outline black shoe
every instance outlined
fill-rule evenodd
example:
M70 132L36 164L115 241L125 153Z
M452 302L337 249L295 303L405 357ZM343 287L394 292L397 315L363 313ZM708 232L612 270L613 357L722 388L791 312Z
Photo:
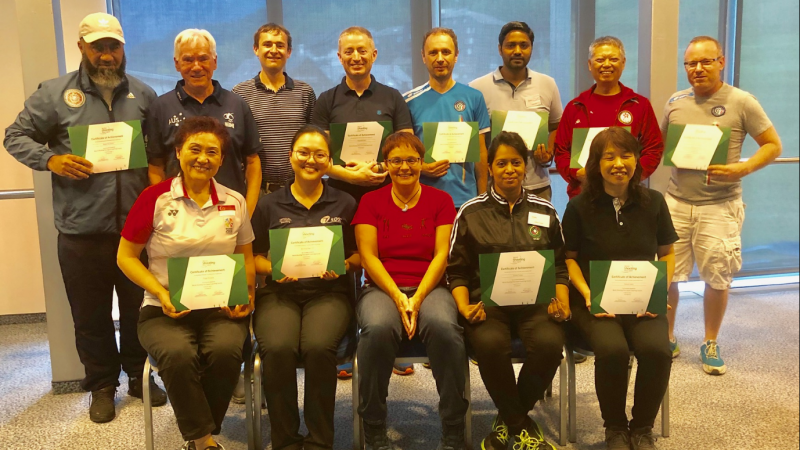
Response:
M114 385L97 390L91 392L91 403L89 412L91 420L96 423L106 423L112 421L115 417L115 406L114 402L116 389Z
M150 394L151 406L156 407L165 405L167 401L167 396L164 390L163 390L155 383L154 378L150 376L149 386ZM132 396L136 398L143 399L143 383L141 377L134 377L129 379L129 384L128 395Z
M495 418L492 424L492 430L488 436L481 441L481 450L505 450L508 448L509 436L509 431L507 425L502 420L498 414Z
M606 450L630 450L630 435L628 429L616 429L606 428L605 433Z
M644 427L631 431L631 450L658 450L655 444L656 438L652 434L652 427Z
M437 449L438 450L465 450L465 427L464 422L460 422L460 423L453 425L442 423L442 438Z
M365 439L365 450L394 450L388 438L385 421L378 424L372 425L362 420L363 423Z
M231 401L236 404L245 404L245 393L244 376L241 372L231 398Z
M583 354L577 352L573 352L573 360L575 364L578 364L583 363L587 360L587 356Z

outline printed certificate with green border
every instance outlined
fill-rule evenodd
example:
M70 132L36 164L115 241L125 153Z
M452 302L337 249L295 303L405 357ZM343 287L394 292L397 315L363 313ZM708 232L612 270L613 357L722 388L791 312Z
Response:
M590 261L591 313L630 314L640 314L646 312L657 314L665 314L667 310L667 263L663 261Z
M244 258L243 254L168 258L167 263L171 302L177 311L217 308L225 306L231 307L249 304L249 296Z
M345 165L350 162L383 162L383 156L381 150L384 141L393 131L393 126L391 121L368 122L330 123L331 150L333 163L339 165Z
M549 133L549 114L546 112L530 111L492 111L491 116L491 139L493 139L502 131L515 132L521 136L529 150L534 151L541 144L547 146Z
M338 275L345 275L345 260L342 225L337 225L327 226L273 229L269 229L270 249L272 264L272 280L279 280L285 277L299 278L309 278L320 277L324 272L333 270Z
M424 160L427 164L442 160L447 160L451 163L480 162L479 127L478 122L425 122L423 126L423 142L426 150Z
M506 306L532 304L548 304L555 295L555 273L554 250L542 250L540 251L527 251L483 254L479 255L479 260L481 291L481 299L485 306Z
M140 120L133 121L117 122L69 127L68 131L73 155L82 157L92 162L94 174L132 169L144 168L148 166Z
M589 151L591 144L596 136L602 131L609 127L591 127L589 128L574 128L571 150L570 168L575 169L579 169L584 168L588 159L590 151ZM621 127L629 132L631 132L631 127Z
M687 125L669 124L664 154L664 165L691 170L707 170L708 166L717 164L722 165L727 164L731 127L718 127L714 125Z

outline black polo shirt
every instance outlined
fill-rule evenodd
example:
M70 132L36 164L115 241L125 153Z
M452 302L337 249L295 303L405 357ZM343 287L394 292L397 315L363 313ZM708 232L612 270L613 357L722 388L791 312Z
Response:
M202 104L184 91L184 80L179 80L175 89L162 95L150 104L147 119L148 123L146 138L148 160L155 158L163 158L166 162L167 177L174 176L180 170L175 153L174 143L178 128L187 117L204 116L213 117L222 123L231 136L231 146L225 156L222 165L214 178L217 182L246 196L246 185L244 173L244 166L247 156L257 154L261 147L257 126L250 108L243 98L221 87L217 81L213 80L214 91Z
M605 193L592 203L586 193L582 193L572 199L567 205L562 224L566 251L573 251L578 253L577 261L588 285L590 280L589 263L593 260L644 260L651 261L655 260L659 246L672 244L678 240L667 205L662 194L655 190L645 189L648 198L643 201L628 201L622 207L617 218L613 204L613 198Z
M313 113L311 123L329 131L330 123L341 123L375 121L392 121L393 131L413 128L412 118L406 103L400 92L395 89L380 83L371 75L371 83L361 96L348 86L344 76L340 84L322 93L316 103ZM343 181L331 179L331 186L347 192L359 200L364 193L372 191L382 186L372 187L353 185ZM384 185L390 182L388 176Z
M255 236L253 247L254 254L266 254L270 251L269 230L274 229L337 225L342 226L345 255L347 257L357 251L352 220L357 208L355 200L347 193L329 186L323 181L323 193L314 205L309 210L297 201L291 191L291 185L287 185L271 194L261 197L251 220ZM326 281L319 279L301 279L297 282L280 284L268 278L267 286L263 289L267 292L296 293L309 295L332 290L345 293L349 290L347 276L340 276L336 281Z

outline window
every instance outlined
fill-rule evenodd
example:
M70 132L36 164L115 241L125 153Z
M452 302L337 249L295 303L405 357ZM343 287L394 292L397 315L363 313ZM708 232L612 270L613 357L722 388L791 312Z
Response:
M719 16L720 0L691 0L691 1L680 1L679 14L678 55L677 67L678 73L678 90L686 89L691 87L688 81L685 69L683 65L684 60L683 57L685 51L692 38L704 35L720 39L719 32Z
M626 86L636 91L638 87L638 43L639 13L638 0L596 0L595 7L595 33L597 37L609 35L619 38L625 47L626 59L626 66L620 81ZM588 47L586 50L588 58Z

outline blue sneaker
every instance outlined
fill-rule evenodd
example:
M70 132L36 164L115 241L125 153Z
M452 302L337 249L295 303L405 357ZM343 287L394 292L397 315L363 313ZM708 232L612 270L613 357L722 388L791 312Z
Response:
M703 368L705 372L711 375L721 375L726 373L726 367L720 355L720 348L715 340L707 340L701 347L700 356L703 364Z
M337 378L344 380L352 378L353 372L353 363L346 363L337 366Z
M670 348L671 353L673 358L677 358L680 354L681 351L676 338L669 340Z

